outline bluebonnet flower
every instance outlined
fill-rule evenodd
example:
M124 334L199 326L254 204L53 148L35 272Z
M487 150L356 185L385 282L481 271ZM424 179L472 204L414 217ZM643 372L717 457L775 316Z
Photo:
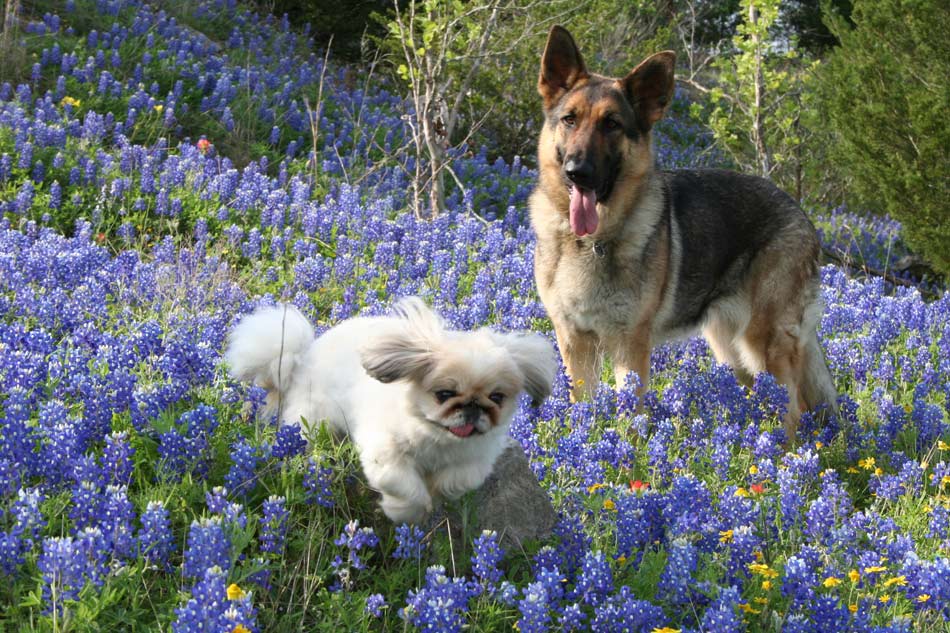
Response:
M415 525L407 524L403 523L396 527L395 531L395 535L397 546L393 552L392 557L398 559L419 560L426 547L426 543L424 542L425 532Z
M310 457L308 461L307 472L304 474L303 485L306 492L305 501L309 504L315 503L326 508L332 508L335 504L333 493L331 489L332 469L321 465L314 457Z
M822 542L830 532L839 517L850 515L852 508L852 501L834 471L826 471L822 479L821 490L817 498L813 501L806 514L805 533L817 541Z
M702 630L713 631L720 633L742 633L747 629L738 611L740 599L740 592L736 586L730 586L721 590L719 595L716 599L703 614L701 624Z
M187 576L194 578L204 577L205 571L213 567L217 567L223 570L229 570L231 563L231 546L230 541L223 528L221 519L217 517L193 521L190 528L184 556L183 573Z
M634 493L622 495L616 500L617 551L618 555L629 556L662 538L664 529L664 522L662 513L665 502L665 498L661 495L649 490L642 494Z
M381 594L376 593L367 597L364 612L369 615L378 618L382 616L382 609L388 606L385 597Z
M132 479L133 467L132 457L136 451L128 444L128 435L125 431L109 434L105 439L101 463L103 473L109 483L128 486Z
M571 598L595 606L601 603L613 589L613 573L609 562L602 552L591 552L586 553L578 574L575 586L571 594Z
M171 626L174 633L189 633L193 631L246 631L250 633L256 633L256 610L251 603L251 595L236 585L226 586L226 574L221 568L214 566L203 572L191 591L191 597L184 605L175 609L176 619Z
M811 600L814 596L819 583L818 571L821 567L821 555L818 550L806 546L801 549L798 554L789 557L785 565L782 586L782 593L792 599L793 605Z
M450 633L463 630L464 614L469 608L469 599L478 593L479 589L461 578L450 579L446 574L444 567L437 565L427 568L424 587L418 590L410 590L405 607L400 611L400 615L417 627L424 631L443 631Z
M673 540L668 547L668 557L666 566L661 576L658 588L659 595L672 604L681 606L692 601L694 593L693 588L693 577L698 565L698 553L696 548L688 539L681 537Z
M152 564L166 567L171 564L169 558L175 546L169 516L169 512L161 501L150 501L140 517L142 525L137 537L140 554Z
M51 610L57 611L61 616L65 609L64 602L68 600L76 600L86 581L86 568L88 563L84 554L72 537L47 538L43 545L43 551L37 563L39 569L43 575L43 595Z
M254 447L245 439L241 439L232 445L231 450L232 464L225 478L225 483L229 489L244 497L253 491L258 481L256 471L260 458L259 449Z
M100 527L103 531L106 545L117 559L129 559L133 556L135 542L133 537L134 529L132 524L135 516L133 505L127 496L127 487L110 485L106 487L98 513L100 520Z
M524 591L524 598L517 604L521 616L516 625L517 629L523 633L543 633L549 630L549 626L551 619L548 602L547 593L542 583L536 582L527 585Z
M923 469L915 461L909 460L903 464L899 473L894 475L873 476L869 483L870 489L878 496L889 501L895 501L901 496L908 493L915 496L922 490Z
M64 601L78 599L79 592L88 582L97 587L103 585L108 565L109 554L102 533L96 528L88 528L81 531L74 537L48 538L44 540L42 553L37 564L43 575L43 596L50 609L62 615L65 608Z
M591 630L606 633L620 633L631 631L646 633L665 626L668 620L661 608L646 601L636 599L629 587L623 586L616 594L612 595L602 604L595 609L594 617L591 623Z
M218 515L223 515L230 502L228 499L228 488L221 486L215 486L210 491L206 491L205 496L206 507L210 513Z
M335 545L347 547L348 553L348 563L357 569L362 569L366 567L359 555L360 550L367 548L373 548L377 546L379 541L372 527L366 527L360 528L357 519L349 522L344 530L341 534L334 542Z
M568 633L574 631L583 631L587 630L586 622L587 616L579 603L573 603L563 608L558 622L559 630Z
M481 582L483 586L490 591L501 580L503 573L498 566L504 556L504 551L499 545L497 532L486 530L473 541L472 571Z
M285 497L272 495L263 503L260 521L261 528L260 539L260 552L280 555L283 551L288 529L289 512L286 507Z
M296 423L289 425L281 425L277 432L271 452L272 457L279 459L283 459L303 453L307 446L307 441L302 437L300 425Z

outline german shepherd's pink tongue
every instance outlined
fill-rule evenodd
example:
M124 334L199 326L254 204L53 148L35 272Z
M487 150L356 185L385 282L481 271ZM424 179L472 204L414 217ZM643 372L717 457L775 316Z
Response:
M596 232L598 225L598 217L596 209L596 196L594 190L586 190L576 185L571 187L569 208L571 228L576 235L581 237Z

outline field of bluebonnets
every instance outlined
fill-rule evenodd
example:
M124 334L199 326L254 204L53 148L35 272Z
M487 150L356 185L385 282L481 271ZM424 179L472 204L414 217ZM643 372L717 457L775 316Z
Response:
M839 417L820 429L806 418L795 453L782 450L783 393L767 375L743 389L698 338L654 351L654 381L640 416L632 392L603 389L589 402L569 404L564 376L541 408L522 407L512 429L561 517L552 539L504 553L494 533L451 538L444 523L417 528L389 525L362 484L353 448L320 435L308 447L295 427L280 429L255 415L264 394L230 380L220 358L224 337L233 320L261 304L290 300L324 327L356 314L384 312L395 297L422 294L455 326L551 329L532 283L532 235L524 207L535 173L520 164L489 160L477 147L455 159L465 192L454 191L445 216L425 222L406 211L411 165L399 92L330 64L282 20L248 13L225 0L192 3L175 15L135 0L69 0L47 14L19 16L29 75L0 87L0 582L0 630L347 631L932 631L947 630L950 617L950 293L896 286L830 264L822 270L826 308L819 332L841 396ZM885 270L903 251L898 224L837 211L814 211L826 248L857 263ZM667 168L719 162L680 97L657 135L659 162ZM322 77L324 85L316 146L304 97L313 104Z

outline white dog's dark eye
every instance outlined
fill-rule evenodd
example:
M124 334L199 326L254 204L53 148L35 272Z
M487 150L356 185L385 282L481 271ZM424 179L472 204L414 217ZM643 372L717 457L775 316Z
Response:
M457 392L450 390L439 390L434 393L437 400L440 404L445 403L449 399L457 395Z
M504 393L498 392L494 392L489 395L489 399L493 401L497 405L501 405L506 397Z

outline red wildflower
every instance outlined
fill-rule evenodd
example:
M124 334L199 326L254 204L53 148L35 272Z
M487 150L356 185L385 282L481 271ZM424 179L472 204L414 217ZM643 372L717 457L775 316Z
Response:
M630 488L632 491L639 492L644 491L649 488L650 484L648 482L644 482L638 479L639 480L631 480L629 483Z

